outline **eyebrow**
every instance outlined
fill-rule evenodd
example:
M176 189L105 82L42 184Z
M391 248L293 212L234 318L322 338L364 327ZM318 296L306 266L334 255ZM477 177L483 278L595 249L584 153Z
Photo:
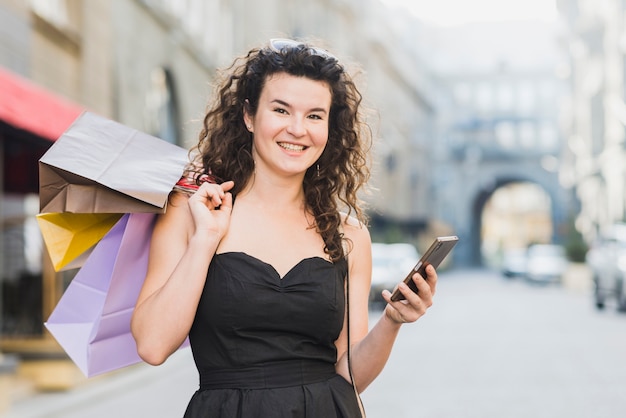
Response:
M272 103L277 103L283 106L288 107L292 107L290 104L280 99L275 99L270 102ZM308 110L310 111L308 112L318 112L327 113L328 111L324 108L313 108Z

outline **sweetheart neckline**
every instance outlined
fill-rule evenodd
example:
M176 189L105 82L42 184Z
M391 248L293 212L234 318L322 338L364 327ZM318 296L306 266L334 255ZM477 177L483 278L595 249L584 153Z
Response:
M250 259L255 260L271 269L275 274L281 281L288 276L302 264L307 261L320 260L325 263L331 266L335 266L336 264L320 256L314 256L306 257L300 260L289 269L287 271L284 275L281 275L273 265L253 255L247 253L243 251L228 251L224 252L215 254L216 257L220 256L229 255L241 255Z

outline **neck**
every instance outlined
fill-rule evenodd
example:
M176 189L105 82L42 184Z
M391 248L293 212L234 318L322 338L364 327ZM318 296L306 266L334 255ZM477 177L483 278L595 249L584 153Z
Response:
M302 184L302 178L283 178L285 177L278 178L261 174L254 174L245 189L240 192L238 198L249 198L257 204L264 206L268 205L277 208L291 208L295 207L301 210L304 206L304 192Z

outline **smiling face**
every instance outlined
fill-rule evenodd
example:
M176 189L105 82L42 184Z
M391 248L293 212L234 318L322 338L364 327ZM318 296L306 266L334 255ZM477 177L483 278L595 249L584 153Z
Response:
M285 176L304 175L307 169L313 165L323 152L328 139L331 93L328 85L324 82L282 73L277 73L267 78L260 96L256 114L244 113L245 123L253 133L253 156L257 174L269 171Z

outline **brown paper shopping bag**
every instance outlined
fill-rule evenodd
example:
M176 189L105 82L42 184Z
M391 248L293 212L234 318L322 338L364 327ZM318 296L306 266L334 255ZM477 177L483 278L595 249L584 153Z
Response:
M165 211L168 195L183 173L189 159L187 150L147 134L89 112L84 112L50 148L39 161L40 191L40 212L107 213L149 212L160 213Z

